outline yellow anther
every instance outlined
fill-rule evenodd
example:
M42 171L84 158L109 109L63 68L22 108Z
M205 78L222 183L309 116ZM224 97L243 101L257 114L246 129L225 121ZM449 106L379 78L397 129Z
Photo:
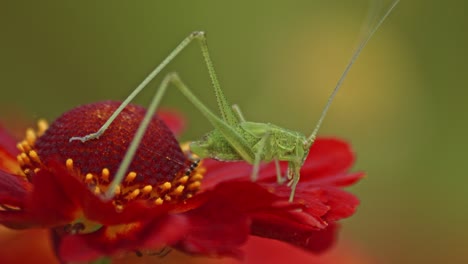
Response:
M95 186L94 190L94 194L98 195L101 194L101 189L97 186Z
M180 144L180 147L183 152L186 152L190 150L190 143L187 142L185 143Z
M128 194L126 198L130 200L135 198L140 194L140 190L138 189L133 190L130 194Z
M102 180L106 181L110 180L109 179L110 172L109 169L105 168L103 168L101 174Z
M20 143L19 142L16 146L19 151L21 152L25 152L25 151L22 144Z
M145 194L147 194L152 192L153 188L151 185L147 185L142 188L142 192Z
M191 190L197 190L199 187L200 189L201 183L197 181L198 182L194 182L188 185L188 189Z
M29 128L29 129L26 130L26 142L30 145L34 145L35 142L37 137L36 136L36 132L35 134L34 130Z
M31 148L30 144L25 140L21 141L20 143L22 146L23 152L26 152L32 149Z
M40 170L40 168L36 168L33 170L36 175Z
M37 163L41 163L41 161L39 157L39 156L36 151L32 150L30 151L29 152L29 156L33 161Z
M123 206L121 205L115 205L115 208L117 212L122 212L123 210Z
M128 173L125 179L125 181L129 183L131 182L136 178L137 174L135 172L131 172L129 173Z
M85 177L85 182L87 183L91 183L94 177L93 174L89 173L87 173Z
M185 176L181 177L178 181L179 183L184 184L188 181L189 177L188 176Z
M171 201L172 198L168 195L165 195L164 198L165 201Z
M186 195L187 199L194 197L193 196L193 195L189 193L189 194Z
M47 130L49 126L46 120L42 119L40 119L37 124L38 128L38 136L42 136L43 133Z
M157 198L154 203L157 205L162 205L164 201L164 200L160 198Z
M183 193L185 186L181 185L179 185L174 191L173 193L177 195L179 195Z
M171 189L172 185L170 182L166 182L160 186L163 191L167 191L167 190Z
M115 187L115 192L114 190L115 195L119 195L121 192L121 186L119 185Z
M201 158L196 154L192 152L189 153L191 159L194 159L197 160Z
M21 167L25 165L21 155L18 155L17 158L17 160L20 166Z
M31 170L27 168L28 169L24 169L24 173L27 175L31 173Z
M72 171L73 169L73 160L70 158L69 157L66 161L66 166L68 170Z
M203 179L203 175L199 173L198 173L193 176L191 178L192 181L201 181Z
M25 164L30 164L31 162L29 158L25 153L22 153L20 154L21 158Z

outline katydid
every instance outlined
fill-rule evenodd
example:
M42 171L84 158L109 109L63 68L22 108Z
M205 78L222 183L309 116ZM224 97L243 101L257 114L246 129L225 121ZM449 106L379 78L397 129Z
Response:
M246 121L239 107L229 103L220 87L208 49L205 33L201 31L194 32L184 39L142 82L123 102L120 106L97 132L81 137L72 137L69 141L78 140L84 142L94 139L98 139L106 130L118 115L143 88L155 78L165 66L169 63L188 45L194 40L198 40L214 89L221 117L215 114L202 103L182 81L176 73L170 73L163 80L155 94L148 108L147 113L141 123L131 143L121 164L104 196L107 200L114 196L115 189L121 182L132 160L149 123L155 112L162 98L170 84L174 85L205 117L215 128L200 140L191 142L190 150L201 158L213 158L222 161L236 161L243 160L253 165L251 177L252 182L258 178L260 162L275 162L278 182L282 183L288 179L291 190L289 201L293 201L296 187L300 179L300 170L306 158L332 102L340 88L351 67L372 36L397 4L400 0L395 0L383 15L361 40L330 96L312 133L307 137L301 133L289 130L272 124ZM287 176L282 176L279 164L280 160L288 163Z

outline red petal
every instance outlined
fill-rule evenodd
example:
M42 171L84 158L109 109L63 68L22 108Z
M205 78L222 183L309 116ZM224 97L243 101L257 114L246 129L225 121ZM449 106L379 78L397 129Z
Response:
M327 177L343 173L349 170L353 164L355 159L354 155L349 144L342 140L331 138L318 138L311 147L309 154L301 170L301 180L304 181L315 180L323 177Z
M0 248L0 263L36 263L59 264L53 253L51 246L49 242L48 230L42 230L32 229L21 231L6 230L6 228L0 228L0 244L2 245Z
M8 134L4 128L0 126L0 169L10 172L14 173L18 173L21 171L18 163L16 157L19 153L19 151L16 147L16 140L9 134Z
M33 219L28 215L21 210L24 207L27 195L31 188L30 182L25 181L23 177L11 174L0 170L0 204L5 206L14 207L14 209L8 210L0 210L0 223L11 228L21 229L22 228L26 228L30 226Z
M40 225L44 227L51 227L68 223L72 221L76 216L78 208L77 203L70 199L70 193L66 192L61 184L57 182L54 176L51 172L41 168L32 180L34 187L32 194L28 199L28 202L24 210L29 214L33 216L35 221ZM61 178L66 178L63 174Z
M32 188L31 184L25 180L23 176L20 176L8 173L0 169L0 204L8 205L18 207L23 207L25 199L27 194Z
M24 210L36 223L36 225L44 227L53 227L66 224L71 222L78 217L81 209L90 207L100 210L101 214L107 214L111 205L107 205L107 207L102 206L102 201L90 192L77 178L72 175L65 169L60 166L50 162L37 172L32 181L34 187L31 193L28 197ZM116 212L112 205L113 212Z
M15 157L18 153L19 155L19 151L16 147L17 142L15 138L12 136L0 125L0 149L12 156Z
M182 133L186 126L186 121L181 114L175 110L171 109L163 109L158 111L158 116L169 128L176 136L180 135Z
M220 183L215 189L199 195L198 197L206 197L206 203L195 209L187 212L190 222L190 230L184 239L176 247L188 253L208 255L227 255L235 257L240 257L240 253L237 249L246 241L250 232L250 214L257 211L270 207L278 198L258 185L249 181L239 182Z
M185 217L178 215L168 215L145 223L140 223L138 227L126 232L115 233L112 227L103 227L99 230L92 233L80 235L67 235L58 239L58 251L62 260L67 261L90 261L102 256L113 255L122 251L127 251L145 249L157 249L171 244L180 239L186 233L187 221Z
M359 204L359 201L354 195L337 188L330 187L324 189L324 195L327 199L326 204L330 206L330 209L324 217L328 221L336 221L343 218L346 218L354 214L356 209Z
M315 230L303 225L298 224L294 226L292 225L284 225L281 221L277 221L277 219L262 219L256 218L252 224L252 234L262 237L280 240L305 249L312 252L322 252L332 246L335 240L336 232L336 224L332 223L326 228L321 230Z

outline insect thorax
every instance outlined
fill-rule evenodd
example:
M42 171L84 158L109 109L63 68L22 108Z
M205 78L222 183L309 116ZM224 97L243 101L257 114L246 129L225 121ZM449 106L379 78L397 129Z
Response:
M302 165L303 161L307 155L309 151L310 146L306 144L306 137L302 133L283 128L272 124L268 124L271 135L270 138L265 146L267 150L263 158L264 161L270 161L274 159L277 159L281 161L287 161Z
M272 124L249 122L242 122L233 128L250 147L253 153L261 152L261 160L267 162L277 159L281 161L289 161L297 164L301 164L308 153L309 147L305 145L306 137L302 134L298 132L282 128ZM202 158L212 158L224 161L246 160L241 157L233 146L219 130L216 129L206 134L200 141L191 142L191 150Z

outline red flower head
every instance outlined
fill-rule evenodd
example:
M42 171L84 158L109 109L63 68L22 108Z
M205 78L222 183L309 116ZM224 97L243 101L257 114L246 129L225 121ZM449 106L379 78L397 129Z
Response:
M288 203L289 187L276 184L276 170L273 164L262 165L258 182L250 182L251 166L243 162L223 162L207 159L200 162L186 150L182 150L170 129L181 128L183 123L173 115L161 115L166 122L153 118L122 183L117 189L115 197L109 201L101 199L118 168L138 126L146 111L140 107L129 104L100 138L83 143L78 141L69 142L70 137L85 135L96 131L120 104L107 101L78 107L62 115L49 127L41 120L36 131L31 129L26 132L26 138L15 147L14 140L0 127L0 223L14 229L36 228L51 229L56 255L63 261L85 261L126 251L154 250L169 247L191 254L240 256L239 248L252 235L284 241L312 252L323 251L333 243L336 230L335 221L353 214L358 202L354 196L339 189L355 182L362 177L362 173L348 173L355 158L346 142L334 139L317 139L301 171L302 179L297 189L294 203Z

